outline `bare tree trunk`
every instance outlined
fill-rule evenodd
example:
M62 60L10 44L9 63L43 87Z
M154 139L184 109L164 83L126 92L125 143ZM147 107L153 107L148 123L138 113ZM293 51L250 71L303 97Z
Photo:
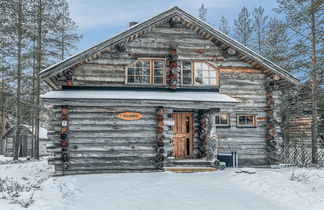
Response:
M5 105L6 101L4 91L5 93L5 83L3 74L0 82L1 84L1 96L0 101L2 101L1 106L1 131L0 136L3 136L6 130L6 116ZM0 150L2 149L1 147Z
M35 122L35 156L34 154L35 159L39 159L39 140L40 112L40 82L39 73L41 69L41 65L42 55L41 50L42 52L42 0L38 0L38 8L37 21L38 25L37 34L37 48L36 67L36 86L35 91L36 103Z
M22 61L22 41L23 37L22 26L22 1L20 0L18 3L18 20L17 24L18 40L17 46L18 48L17 54L18 58L17 63L17 80L16 101L16 110L17 108L16 115L16 134L14 144L14 154L13 158L14 160L18 160L19 154L18 155L20 142L19 141L20 134L21 114L21 103L20 99L21 95L20 93L21 89L21 81Z
M32 102L32 136L32 150L31 155L32 153L32 158L36 157L35 156L35 119L36 103L35 99L36 91L36 59L35 50L36 52L35 45L35 40L33 43L33 85Z
M65 20L64 22L66 15L66 7L65 9L64 4L62 0L62 20L61 24L62 24L61 45L61 60L64 60L65 54L65 30L64 25L65 27Z
M316 58L316 31L315 14L313 10L313 8L311 8L311 24L312 38L311 36L312 45L311 50L312 48L312 54L311 58L312 62L311 79L311 85L312 93L311 97L312 105L312 121L311 125L312 133L312 163L317 165L318 161L318 145L317 141L318 135L318 125L317 121L318 113L317 109L318 107L318 81L317 77ZM315 6L313 1L312 0L312 4L311 7Z

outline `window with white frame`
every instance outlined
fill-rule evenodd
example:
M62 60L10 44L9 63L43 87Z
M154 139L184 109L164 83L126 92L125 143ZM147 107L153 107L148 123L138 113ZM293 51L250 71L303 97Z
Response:
M254 114L238 114L237 117L237 127L256 127L256 115Z
M215 126L218 127L229 127L230 125L230 115L228 114L216 114L215 117Z

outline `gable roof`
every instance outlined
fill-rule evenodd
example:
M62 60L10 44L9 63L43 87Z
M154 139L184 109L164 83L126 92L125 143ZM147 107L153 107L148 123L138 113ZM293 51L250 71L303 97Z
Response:
M217 43L222 47L235 49L240 54L240 58L264 69L270 70L273 73L278 75L283 79L292 85L298 84L299 80L282 68L245 46L204 22L196 18L176 6L159 14L141 23L137 24L118 34L84 51L70 57L45 69L40 72L40 77L53 87L55 86L50 77L70 68L87 62L98 57L113 48L118 44L126 43L162 24L168 22L171 17L178 16L181 18L181 23L189 27L205 36L205 38Z

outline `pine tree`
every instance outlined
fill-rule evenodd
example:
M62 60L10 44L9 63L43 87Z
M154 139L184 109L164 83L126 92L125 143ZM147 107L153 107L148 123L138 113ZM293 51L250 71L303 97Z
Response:
M80 35L75 34L76 26L69 16L68 5L65 0L32 0L28 1L18 0L0 0L0 83L0 91L1 103L0 107L1 121L1 134L3 132L7 119L11 120L14 116L16 122L10 121L11 124L15 124L17 129L14 144L14 159L18 158L20 126L21 123L32 124L35 135L35 157L38 158L38 141L40 121L40 112L42 108L39 98L41 87L38 73L46 67L64 58L75 47L75 43L80 40Z
M282 67L287 70L291 72L293 69L291 65L291 60L293 59L294 55L289 47L291 40L290 36L289 36L286 24L282 21L276 18L270 18L268 22L267 21L267 26L262 37L261 41L263 49L262 54L268 59Z
M201 20L206 22L207 9L205 8L203 4L202 4L201 8L199 10L199 17Z
M229 35L231 30L231 29L227 20L224 16L222 16L219 23L219 30L226 34L227 35Z
M265 16L264 13L264 8L260 6L254 9L252 13L253 19L253 28L255 35L254 39L253 47L259 54L262 54L263 48L262 49L263 45L262 41L267 40L263 37L267 34L265 33L267 22L268 16Z
M250 17L251 16L247 8L245 7L243 7L240 12L237 19L234 20L234 26L235 24L234 31L234 37L245 46L250 46L251 37L253 29L252 26L252 21Z
M318 86L320 81L319 78L321 77L323 65L323 36L324 22L323 17L324 5L322 0L277 0L279 7L275 10L279 13L285 15L287 25L291 31L292 35L294 36L293 45L295 54L298 55L294 60L295 68L300 70L300 73L304 73L305 76L310 75L308 76L311 86L311 99L312 121L311 129L312 131L312 164L318 164L318 144L317 140L318 136Z

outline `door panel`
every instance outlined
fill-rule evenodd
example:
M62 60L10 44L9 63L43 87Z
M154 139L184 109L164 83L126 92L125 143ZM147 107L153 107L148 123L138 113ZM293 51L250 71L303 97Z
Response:
M174 124L173 135L173 155L174 157L179 159L192 158L193 156L193 120L192 113L173 113Z

